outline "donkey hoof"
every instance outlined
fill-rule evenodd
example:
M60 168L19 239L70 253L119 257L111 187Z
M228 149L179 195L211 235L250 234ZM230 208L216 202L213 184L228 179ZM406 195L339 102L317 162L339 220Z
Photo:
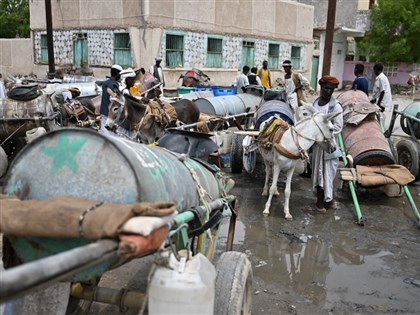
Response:
M267 196L268 195L267 191L263 191L262 194L262 196Z
M268 216L269 215L269 211L268 210L264 210L263 213L264 216Z
M280 195L279 191L275 191L273 195L275 196L279 196Z
M287 221L292 221L293 219L292 215L286 215L285 217Z

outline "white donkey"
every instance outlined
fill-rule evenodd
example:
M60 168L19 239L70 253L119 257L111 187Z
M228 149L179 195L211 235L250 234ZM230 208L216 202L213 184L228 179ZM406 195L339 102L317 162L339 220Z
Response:
M287 176L286 184L284 192L285 197L284 206L285 219L292 220L293 218L289 211L289 202L291 191L291 182L293 173L297 162L300 157L308 156L307 151L315 142L324 143L331 147L333 135L333 125L331 120L341 113L322 114L317 111L310 105L304 105L305 111L311 113L309 117L303 119L297 122L295 126L290 126L283 135L278 144L274 144L270 150L266 149L263 145L259 144L259 150L264 160L266 176L262 196L268 195L268 183L271 172L273 172L272 181L269 191L269 196L264 209L263 214L267 217L273 195L279 195L277 188L277 183L280 171L285 171ZM283 154L276 150L275 146L280 149Z

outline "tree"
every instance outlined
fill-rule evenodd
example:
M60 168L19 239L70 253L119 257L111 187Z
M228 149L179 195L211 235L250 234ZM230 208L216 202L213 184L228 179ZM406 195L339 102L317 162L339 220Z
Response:
M29 0L0 0L0 38L26 38L30 37L30 25Z
M371 15L372 26L361 42L361 50L372 59L385 62L397 62L420 63L420 0L378 0L377 4L373 9Z

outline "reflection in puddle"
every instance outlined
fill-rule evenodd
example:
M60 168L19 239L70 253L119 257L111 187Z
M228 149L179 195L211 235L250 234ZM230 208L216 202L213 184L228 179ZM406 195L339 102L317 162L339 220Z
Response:
M384 304L377 292L381 292L382 298L385 293L391 300L399 294L399 299L409 300L414 297L404 296L404 282L402 278L387 279L386 275L388 268L384 257L392 257L392 253L372 248L359 248L353 239L343 232L335 234L334 245L315 236L302 234L296 235L278 230L273 222L279 218L263 218L265 229L250 228L246 230L246 243L253 266L254 275L269 283L278 282L285 286L289 286L304 296L310 301L324 308L332 309L336 301L358 304L379 305Z

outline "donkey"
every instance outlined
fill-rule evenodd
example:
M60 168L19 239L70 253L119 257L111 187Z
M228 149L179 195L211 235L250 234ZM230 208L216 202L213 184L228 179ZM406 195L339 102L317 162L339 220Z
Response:
M167 128L175 126L176 121L186 124L191 124L197 122L200 116L200 112L196 104L192 101L185 99L176 102L170 103L177 114L175 119L168 119L167 114L163 108L167 107L167 104L159 103L163 105L159 114L153 111L148 99L146 98L139 99L128 95L120 95L116 98L112 98L110 106L109 115L106 124L107 129L115 130L119 127L124 129L128 133L135 132L142 142L149 144L152 143L162 136Z
M331 147L333 136L333 123L330 121L341 113L322 114L315 110L312 106L306 105L301 105L305 107L305 111L311 113L310 117L304 118L297 122L295 126L290 126L284 133L279 142L273 143L273 147L269 149L259 141L258 147L264 161L266 176L262 195L266 197L269 192L269 196L264 209L263 214L265 216L269 215L269 211L273 195L278 195L277 183L280 171L285 171L287 176L286 185L284 191L284 212L286 220L292 220L293 218L289 210L289 202L291 191L291 182L293 173L297 162L299 158L307 157L307 150L316 142L323 143ZM270 189L268 186L271 171L273 175Z

